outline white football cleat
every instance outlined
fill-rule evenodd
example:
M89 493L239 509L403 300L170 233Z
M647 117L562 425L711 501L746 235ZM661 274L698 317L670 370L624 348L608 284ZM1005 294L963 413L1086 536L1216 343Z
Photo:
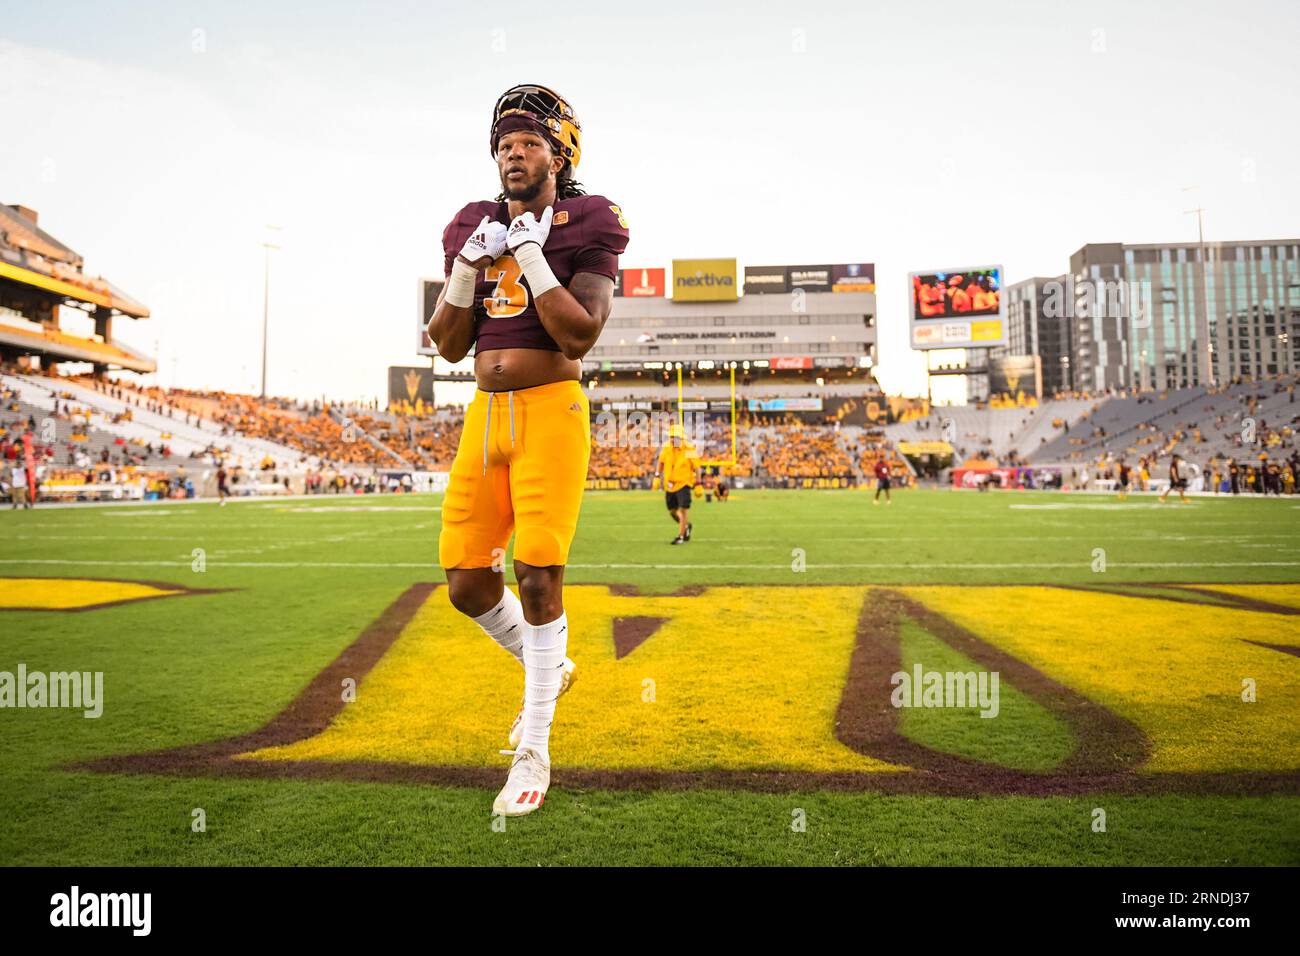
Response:
M520 707L509 730L508 739L511 750L517 749L522 739L524 718L524 709L522 701ZM575 680L576 666L575 662L566 656L563 661L560 687L557 695L557 699L565 694Z
M502 751L502 753L513 753L514 757L506 784L494 800L492 813L507 816L518 816L530 813L542 806L550 781L550 768L534 749L525 748L517 751Z

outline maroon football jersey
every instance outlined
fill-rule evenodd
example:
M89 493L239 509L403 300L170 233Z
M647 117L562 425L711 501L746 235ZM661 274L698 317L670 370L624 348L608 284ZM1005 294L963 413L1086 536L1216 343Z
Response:
M618 270L618 257L625 249L630 235L620 207L601 195L587 195L557 201L553 208L553 221L542 251L558 282L567 288L577 272L593 272L615 280ZM508 250L478 275L474 299L474 335L476 352L502 348L531 348L560 351L542 324L525 277L513 254ZM485 215L509 227L510 221L507 202L483 201L467 204L444 230L445 275L450 276L452 265L468 237Z

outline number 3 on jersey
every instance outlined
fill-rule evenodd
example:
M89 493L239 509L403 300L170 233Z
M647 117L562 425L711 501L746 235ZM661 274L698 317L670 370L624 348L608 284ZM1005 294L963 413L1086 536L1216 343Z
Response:
M507 253L497 258L485 271L488 282L495 282L495 287L491 295L483 301L488 317L507 318L522 314L529 304L529 292L519 281L522 274L521 268L513 255Z

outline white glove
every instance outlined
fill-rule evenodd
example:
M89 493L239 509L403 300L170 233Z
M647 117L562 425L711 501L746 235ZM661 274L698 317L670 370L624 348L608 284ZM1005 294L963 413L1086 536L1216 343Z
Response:
M454 260L444 293L444 300L452 305L463 308L473 307L475 287L480 264L488 264L503 254L506 248L506 228L504 224L492 221L485 215L465 242L459 255Z
M532 212L526 211L513 219L505 240L508 249L516 250L522 245L529 242L535 242L539 248L543 247L550 231L553 215L553 207L548 206L543 213L540 221L534 217Z
M466 241L459 255L470 263L476 265L485 257L494 260L505 252L507 245L507 229L504 224L490 220L489 216L485 216Z

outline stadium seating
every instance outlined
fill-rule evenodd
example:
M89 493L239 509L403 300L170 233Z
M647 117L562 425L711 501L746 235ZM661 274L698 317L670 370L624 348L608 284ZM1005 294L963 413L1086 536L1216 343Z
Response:
M94 464L106 459L117 465L127 460L141 464L160 466L172 459L174 451L165 440L144 430L132 430L127 423L110 424L84 407L20 380L3 375L3 389L8 397L0 422L11 438L19 438L24 428L31 427L36 444L42 451L47 443L52 449L54 463L73 465L78 459ZM46 441L50 436L44 431L46 421L53 422L53 441Z
M1092 403L1083 399L1063 399L1045 403L1032 411L1022 428L1012 435L1008 451L1015 454L1020 459L1029 460L1056 437L1064 433L1064 426L1072 427L1079 421Z
M820 387L812 383L770 383L760 378L747 387L738 382L736 392L738 401L749 398L812 397L862 397L864 389L862 383L828 383ZM661 391L675 397L677 388L675 379L661 383L652 377L630 381L620 380L603 383L591 392L593 404L603 401L622 401L645 400L648 392L662 401ZM716 383L703 378L683 384L683 394L686 399L727 399L731 394L730 383L720 377Z
M214 445L235 459L251 463L269 456L281 467L289 467L301 457L290 448L260 439L237 435L224 435L210 422L186 424L183 417L165 415L111 396L70 378L53 379L26 375L5 375L5 384L20 390L23 400L52 411L58 394L67 397L61 401L89 410L98 429L131 442L170 447L173 453L186 457L201 455Z
M898 442L951 440L955 466L976 459L999 464L1062 465L1104 475L1109 457L1146 458L1153 481L1163 478L1162 463L1173 450L1206 469L1215 458L1255 463L1261 454L1280 463L1295 452L1295 377L1155 393L1066 396L1031 407L935 407L929 415L877 427L864 423L861 384L838 386L858 393L825 406L836 421L813 421L809 415L747 412L744 398L800 397L826 394L800 383L746 388L737 400L735 461L732 456L730 416L725 411L691 415L691 437L703 459L724 462L723 472L735 478L786 487L804 487L808 482L871 485L877 461L884 461L899 480L912 480L913 466L897 452ZM129 383L43 376L10 367L0 379L5 390L0 436L13 442L30 425L53 421L54 431L38 435L38 454L50 468L72 470L51 483L86 484L87 466L106 462L134 482L136 469L170 469L195 459L203 463L199 492L207 494L216 462L241 475L240 490L262 485L280 494L289 475L292 490L348 492L380 489L375 470L449 471L464 422L461 408L332 404L183 389L140 388ZM595 420L589 478L620 487L645 485L664 435L628 434L630 423L620 417L616 436L597 434L609 424ZM710 384L686 388L687 399L726 398L730 386ZM622 393L618 385L594 390L593 410ZM644 402L647 390L630 388L630 397ZM1257 442L1244 437L1252 421Z
M1198 460L1236 456L1267 449L1288 447L1300 407L1294 404L1296 376L1253 382L1236 382L1214 389L1190 388L1158 393L1145 392L1105 398L1095 403L1091 411L1068 435L1061 435L1033 453L1035 462L1087 461L1109 455L1133 456L1173 452ZM1243 438L1246 418L1253 419L1260 448L1251 449Z
M1060 431L1054 423L1058 420L1074 425L1089 403L1075 400L1064 402L1053 402L1034 407L1000 408L996 409L971 406L935 407L929 417L885 425L885 433L893 442L949 440L954 447L957 461L980 455L999 459L1011 456L1026 457L1038 449L1043 439ZM944 421L952 422L951 429L945 431Z

